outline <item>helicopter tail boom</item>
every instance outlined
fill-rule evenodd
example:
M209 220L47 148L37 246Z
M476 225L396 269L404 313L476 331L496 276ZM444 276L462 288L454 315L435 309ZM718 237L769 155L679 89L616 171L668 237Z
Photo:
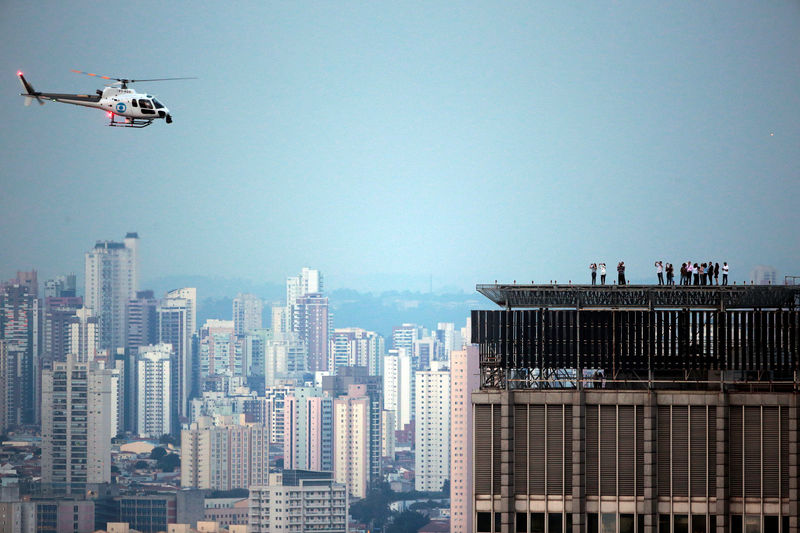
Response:
M44 102L39 96L40 93L37 93L32 86L24 77L23 73L18 71L18 76L25 92L26 93L21 93L25 98L24 106L29 106L32 102L35 99L40 105L44 105Z

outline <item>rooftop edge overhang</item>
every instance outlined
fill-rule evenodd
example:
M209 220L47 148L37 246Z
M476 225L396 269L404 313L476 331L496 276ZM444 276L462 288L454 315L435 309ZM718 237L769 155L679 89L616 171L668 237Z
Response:
M625 285L501 284L476 284L476 290L504 309L547 308L570 309L722 309L796 309L800 307L800 286L784 285L735 285L713 286L651 285Z

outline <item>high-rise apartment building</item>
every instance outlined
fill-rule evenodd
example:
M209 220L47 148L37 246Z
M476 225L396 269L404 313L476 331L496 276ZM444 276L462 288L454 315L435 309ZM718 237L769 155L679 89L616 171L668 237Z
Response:
M293 309L293 316L294 328L301 341L305 343L308 353L307 370L311 372L324 371L328 370L329 328L329 309L328 298L320 293L310 293L296 299Z
M201 329L199 337L199 345L200 351L199 356L201 377L206 378L216 376L243 376L243 341L234 335L234 325L233 321L209 319Z
M46 297L43 321L42 349L41 358L44 362L55 360L64 361L69 351L69 324L76 311L83 306L83 298L74 297Z
M342 484L334 481L331 473L296 470L285 470L281 473L269 474L269 485L250 487L248 529L249 533L284 533L288 530L297 533L348 533L348 497L346 487Z
M452 350L449 355L451 376L450 413L450 517L451 533L473 533L473 515L472 487L473 482L472 469L473 420L471 394L479 388L479 357L477 345L467 345L461 350Z
M450 371L442 362L432 361L430 371L417 371L416 376L417 389L415 448L416 467L415 472L415 488L419 491L441 491L444 484L450 477Z
M189 399L198 392L194 390L193 367L192 363L194 348L193 338L196 332L196 319L197 297L196 288L180 288L168 292L158 305L156 310L158 323L157 328L159 342L170 344L173 350L172 375L172 385L175 396L173 404L173 423L177 425L181 417L189 417Z
M268 483L269 467L269 428L261 424L246 422L246 414L229 416L201 417L190 425L190 429L181 431L181 486L185 487L226 491L238 488L247 488L253 485L263 485Z
M135 298L138 287L138 234L129 232L122 243L107 241L98 241L94 248L85 254L85 305L94 311L99 320L99 343L101 349L113 349L126 346L127 322L127 307L130 300Z
M286 288L287 296L286 306L291 308L297 299L311 293L321 293L324 291L323 278L321 271L304 267L301 271L300 275L287 278ZM292 316L291 309L288 315Z
M43 295L45 299L50 298L76 297L76 274L71 274L58 276L52 279L45 281Z
M317 471L333 471L333 398L326 396L324 397L311 397L306 400L306 408L308 421L307 438L307 463L309 469Z
M244 336L244 356L245 372L247 376L265 376L266 355L267 343L273 339L273 335L271 329L261 328L258 328L249 330ZM272 378L274 381L274 374Z
M307 351L306 344L300 340L296 334L291 333L275 334L272 339L266 341L264 352L264 370L265 384L267 388L276 386L280 381L301 376L306 369Z
M284 424L283 439L284 467L291 469L308 469L309 447L309 415L307 403L307 399L321 396L321 390L315 387L296 386L292 388L291 392L284 397Z
M51 367L43 370L42 381L42 482L56 489L82 491L87 483L110 483L111 466L112 408L111 371L98 368L95 363L78 361L71 353L64 362L54 360Z
M141 346L158 343L159 327L157 310L158 302L152 290L146 291L137 291L135 298L128 301L127 308L127 324L126 347L131 350L136 350Z
M367 395L367 385L351 385L348 395L337 397L333 403L334 431L334 477L337 482L346 485L349 494L357 498L362 498L366 497L370 480L369 462L370 458L370 399Z
M368 368L370 375L382 376L382 365L385 352L385 342L383 337L374 332L358 328L335 328L330 342L328 370L334 374L337 368L345 366L363 366Z
M171 377L172 371L173 348L170 344L161 343L159 344L140 347L136 361L137 369L137 432L139 436L147 438L157 438L172 432L172 381Z
M233 311L234 333L240 336L244 335L246 332L262 328L262 315L263 303L261 299L255 295L246 293L239 293L233 301Z
M75 311L69 322L69 353L74 355L77 362L91 362L97 357L99 340L98 337L98 327L99 323L98 319L90 308L83 307Z
M411 383L416 379L411 357L405 348L390 351L384 358L383 388L384 392L384 409L394 411L396 418L397 429L401 429L411 422L414 416L412 408L412 392L414 388Z
M31 273L18 273L18 278L0 286L0 338L3 342L4 346L0 363L0 429L35 423L37 419L37 401L38 382L36 375L41 344L41 321L42 315L41 302L36 295L35 271Z

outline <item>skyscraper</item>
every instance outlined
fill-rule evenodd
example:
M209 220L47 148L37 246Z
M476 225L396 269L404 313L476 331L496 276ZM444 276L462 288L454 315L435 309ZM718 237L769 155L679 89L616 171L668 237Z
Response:
M139 436L147 438L157 438L172 432L172 391L171 364L173 357L172 345L161 343L159 344L140 347L137 359L137 432Z
M76 311L83 306L83 298L74 297L46 297L43 325L42 361L48 361L55 360L64 361L69 350L69 324Z
M157 328L159 342L170 344L173 350L172 375L172 385L175 396L173 415L174 422L176 425L180 417L189 417L189 400L197 391L193 391L192 365L193 345L192 341L196 326L196 316L197 296L195 288L182 288L169 291L157 307L157 314L158 324Z
M127 233L123 243L107 241L98 241L93 249L85 254L85 305L93 310L99 321L99 343L101 349L114 349L126 346L127 322L127 307L129 300L134 299L138 288L138 265L137 261L138 237L137 233Z
M460 350L450 351L451 392L450 397L450 475L451 533L472 533L473 515L472 492L472 458L473 424L471 394L479 388L479 357L477 345L469 345Z
M65 361L54 361L51 368L43 369L42 382L42 482L57 489L82 491L87 483L110 483L111 465L111 415L113 410L111 394L111 371L98 368L95 363L77 361L71 353Z
M249 331L262 328L262 314L263 304L262 300L255 295L244 293L239 293L233 301L233 311L234 333L240 336Z
M450 476L450 370L442 363L433 361L429 371L420 371L416 372L417 391L415 448L416 452L415 487L417 491L441 491L444 483Z
M152 344L159 342L159 327L157 310L158 302L154 296L153 290L137 291L135 298L128 301L127 308L127 324L126 347L132 350L136 350L141 346Z
M328 370L335 374L337 368L344 366L361 366L368 367L370 375L382 376L382 365L385 352L385 343L383 337L374 332L358 328L335 328L330 344Z
M321 391L315 387L297 386L284 399L284 438L283 442L284 460L284 467L291 469L308 469L309 419L307 404L307 399L321 396Z
M334 400L334 477L337 482L346 485L350 495L359 498L365 498L370 481L369 462L370 444L369 440L370 430L370 400L367 394L366 385L351 385L349 393Z
M91 362L96 358L98 347L98 319L93 315L93 311L88 308L84 307L75 311L75 314L70 318L69 325L69 353L74 354L76 362Z
M307 346L308 354L307 370L311 372L328 370L329 328L329 311L328 298L319 293L310 293L296 299L293 309L295 330L299 337Z
M415 378L411 357L405 348L390 351L384 358L383 386L384 394L384 408L395 412L395 417L397 429L401 429L411 422L414 416L412 405L412 384Z

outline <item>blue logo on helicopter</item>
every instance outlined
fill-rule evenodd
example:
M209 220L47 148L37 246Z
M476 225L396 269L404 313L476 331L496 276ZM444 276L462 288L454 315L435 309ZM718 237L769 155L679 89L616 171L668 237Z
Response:
M116 111L119 113L124 113L126 110L126 104L121 102L117 104L116 105Z

